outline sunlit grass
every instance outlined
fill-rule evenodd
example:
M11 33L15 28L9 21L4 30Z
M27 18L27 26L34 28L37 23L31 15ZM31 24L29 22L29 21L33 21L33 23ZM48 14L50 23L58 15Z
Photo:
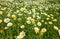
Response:
M29 3L31 2L21 1L15 1L11 2L1 2L0 7L0 39L59 39L60 37L60 3L48 2L44 3L36 2L36 1Z

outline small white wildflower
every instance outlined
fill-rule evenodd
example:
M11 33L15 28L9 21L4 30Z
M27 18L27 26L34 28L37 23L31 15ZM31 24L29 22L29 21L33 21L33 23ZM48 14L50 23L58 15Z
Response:
M45 10L48 10L48 7L46 7Z
M24 36L26 36L24 31L20 32L20 33L19 37L20 35L23 39Z
M32 12L35 13L35 9L32 9Z
M33 19L31 19L32 24L35 24L35 20Z
M55 28L53 29L58 30L58 27L56 26L53 27Z
M39 32L39 28L38 27L34 27L34 30L37 34Z
M46 28L42 28L41 32L46 32L47 31Z
M42 28L41 32L40 30L40 35L42 35L47 31L46 28Z
M17 36L17 38L15 39L22 39L22 37L21 36Z
M58 30L59 36L60 34L60 30Z
M40 16L37 16L37 19L40 19Z
M6 30L10 27L6 27L4 29Z
M10 21L9 23L7 23L8 28L9 27L13 25Z
M18 12L19 12L19 10L15 11Z
M22 28L22 29L26 27L23 25L21 25L20 28Z
M17 15L21 16L24 15L20 13Z
M50 16L53 16L53 14L50 14Z
M9 13L8 12L7 17L10 17L12 15Z
M47 24L47 22L44 23Z
M31 20L31 17L28 17L27 19L28 21Z
M31 24L31 21L26 21L27 24Z
M42 25L41 22L37 22L37 25L40 26Z
M46 15L49 17L50 17L50 15Z
M28 10L24 7L19 10L21 11L26 11Z
M13 18L17 15L12 15L12 19Z
M54 19L54 17L51 17L51 19Z
M9 18L5 18L4 21L6 23L7 23L11 20Z
M53 19L54 22L58 21L56 20L58 19Z
M16 15L12 15L13 20L16 20L17 18L17 16Z
M50 21L47 23L52 24L54 24Z
M43 14L47 16L49 14L45 13Z
M49 18L46 18L46 20L49 20Z
M44 22L44 20L41 20L41 22Z
M33 15L33 18L35 18L35 15Z

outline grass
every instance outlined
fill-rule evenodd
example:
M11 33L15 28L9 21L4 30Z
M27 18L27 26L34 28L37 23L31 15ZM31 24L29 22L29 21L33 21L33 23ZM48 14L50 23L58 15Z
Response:
M0 7L0 11L2 11L3 14L0 14L0 20L2 20L2 22L0 24L0 39L16 39L20 32L23 31L24 31L26 35L23 39L60 39L60 36L58 30L60 30L60 29L56 30L55 31L54 26L58 26L56 27L60 28L60 3L50 2L42 3L38 2L38 4L35 0L35 2L28 3L30 2L19 1L21 2L17 1L13 1L15 2L1 2ZM9 24L4 22L5 18L9 18L10 19L9 23L10 22L14 25L11 26L7 26L7 24ZM32 23L28 24L29 22L27 24L26 22L28 17L30 17L34 20L33 23L31 19L30 21ZM40 31L44 28L46 28L47 31L42 35L40 35ZM35 30L34 32L34 27L37 27L40 29L38 33L36 34ZM41 22L41 26L38 26L37 23L37 22ZM26 28L22 28L19 26L24 25L25 27ZM12 15L15 15L15 17L12 17ZM53 21L55 19L58 21ZM52 24L48 23L51 22L52 22ZM6 30L5 27L8 27ZM10 14L10 15L7 14L11 13ZM44 22L42 22L43 19ZM22 10L20 9L23 8ZM32 11L32 9L33 9L33 10ZM2 12L0 12L0 13L1 13ZM46 16L46 14L47 14L47 15ZM8 16L7 17L7 15L8 15ZM40 17L40 18L39 19L39 17ZM14 19L15 19L15 20L14 21ZM34 22L35 22L35 23L34 24ZM45 25L45 23L46 23L46 24Z

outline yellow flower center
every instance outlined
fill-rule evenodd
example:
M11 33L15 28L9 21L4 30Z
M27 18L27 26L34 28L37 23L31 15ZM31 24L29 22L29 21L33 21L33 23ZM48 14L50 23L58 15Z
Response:
M19 38L17 39L21 39L23 38Z

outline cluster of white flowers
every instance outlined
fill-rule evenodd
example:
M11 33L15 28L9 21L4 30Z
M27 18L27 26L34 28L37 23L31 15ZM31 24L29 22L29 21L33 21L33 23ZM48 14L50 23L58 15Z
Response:
M9 18L5 18L4 21L6 24L7 22L7 27L3 28L5 29L9 29L7 28L13 25L12 23L11 23Z
M53 6L53 4L52 4L52 7L51 4L48 5L43 5L43 4L41 4L40 3L36 5L33 4L29 4L27 2L19 4L18 3L13 3L11 5L12 6L11 8L10 7L1 7L0 14L1 17L0 18L2 18L2 19L0 19L0 24L2 24L4 22L6 25L4 25L5 27L4 28L6 30L12 26L14 27L16 27L16 28L19 27L19 29L24 29L26 28L29 29L31 28L34 29L34 32L37 34L37 33L41 35L43 35L44 33L47 32L47 29L44 26L48 25L47 26L50 26L50 25L52 26L53 25L58 22L58 19L57 18L55 18L55 16L54 16L56 14L56 12L54 12L54 14L52 14L53 12L50 13L49 9L50 10L50 8L53 8L54 9L57 5ZM20 34L16 37L16 39L23 39L26 36L24 31L20 32ZM54 26L54 29L57 30L60 36L60 29L57 26ZM12 7L15 7L18 8L14 11L14 9ZM8 1L11 1L11 2L15 0L8 0ZM10 4L9 3L7 3L7 6L9 4L9 6L10 6ZM4 18L2 18L3 16L6 16ZM0 32L2 32L2 30L0 30ZM23 6L22 8L21 6ZM4 11L6 11L6 13ZM42 29L40 27L42 27ZM26 4L24 5L24 4ZM36 7L36 6L38 6ZM58 13L57 14L58 15ZM16 6L15 5L16 5ZM31 6L32 6L32 7ZM59 6L60 7L60 6ZM7 10L7 11L6 10ZM55 11L56 11L56 10ZM49 11L49 12L48 11ZM3 15L4 14L4 15ZM44 28L43 27L44 27ZM17 30L17 29L16 29ZM29 31L28 32L29 32Z
M60 29L56 26L54 24L54 29L58 31L59 35L60 35Z
M35 34L40 33L40 35L42 35L47 31L46 28L42 28L41 31L38 27L34 27L34 31L37 33Z

